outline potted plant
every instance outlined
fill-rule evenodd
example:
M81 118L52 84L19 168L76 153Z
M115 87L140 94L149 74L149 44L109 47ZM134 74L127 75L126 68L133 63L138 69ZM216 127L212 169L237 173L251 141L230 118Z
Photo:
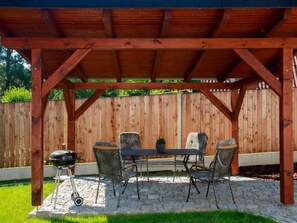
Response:
M164 152L165 148L165 139L163 137L159 137L156 142L156 149L160 152Z

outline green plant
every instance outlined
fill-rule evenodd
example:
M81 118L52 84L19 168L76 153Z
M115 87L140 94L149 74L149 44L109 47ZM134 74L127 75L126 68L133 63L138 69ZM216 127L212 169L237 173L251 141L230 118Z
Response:
M15 87L12 87L5 91L4 94L1 99L2 102L12 102L27 101L31 101L32 98L31 91L28 90L23 87L19 88Z
M164 138L163 137L159 137L156 142L156 144L165 144L166 142Z

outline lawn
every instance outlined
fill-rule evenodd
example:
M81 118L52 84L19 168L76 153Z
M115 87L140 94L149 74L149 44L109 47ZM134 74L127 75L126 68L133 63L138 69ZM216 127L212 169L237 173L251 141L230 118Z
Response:
M140 222L145 223L184 223L188 222L195 223L214 223L218 222L223 223L231 223L235 222L248 223L274 223L275 221L260 216L256 216L245 212L229 211L196 212L176 213L149 214L129 215L101 215L95 216L73 217L69 217L53 219L28 219L28 213L35 208L31 206L31 185L28 183L13 183L9 185L1 184L0 187L0 200L2 201L0 204L0 223L19 223L23 222L28 223L74 223L78 222L91 223L132 223L136 223ZM53 182L45 182L44 187L44 195L45 197L49 195L53 189Z

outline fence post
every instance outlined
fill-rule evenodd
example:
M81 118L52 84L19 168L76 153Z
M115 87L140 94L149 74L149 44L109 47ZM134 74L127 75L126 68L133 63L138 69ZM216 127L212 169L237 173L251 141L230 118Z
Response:
M177 94L177 104L178 108L177 106L178 111L177 116L178 114L177 120L178 136L178 148L181 148L182 146L182 92L181 94Z

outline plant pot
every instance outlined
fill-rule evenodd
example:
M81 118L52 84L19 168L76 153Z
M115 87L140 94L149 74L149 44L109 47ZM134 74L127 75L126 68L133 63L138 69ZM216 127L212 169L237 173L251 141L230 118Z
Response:
M165 151L165 144L156 144L156 147L157 151L161 153Z

